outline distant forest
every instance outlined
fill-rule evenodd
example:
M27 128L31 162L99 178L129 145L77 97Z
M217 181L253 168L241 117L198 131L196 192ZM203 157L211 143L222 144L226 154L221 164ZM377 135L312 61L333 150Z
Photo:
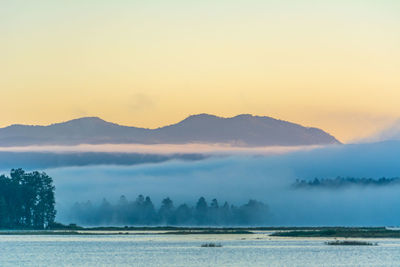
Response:
M143 226L152 225L185 225L189 226L198 225L210 226L225 225L256 225L265 224L269 217L269 213L268 206L261 202L254 200L249 200L246 204L239 206L230 205L226 202L221 206L217 199L212 199L209 205L204 197L200 197L195 206L191 206L187 204L182 204L175 206L173 201L168 197L162 200L160 207L157 210L149 196L145 197L139 194L135 201L129 201L125 196L121 196L117 203L113 204L104 199L100 205L95 205L90 202L78 203L74 204L71 210L71 217L75 223L83 225L139 225Z
M365 178L343 177L338 177L334 179L320 179L316 178L312 180L297 180L293 185L294 188L341 188L351 186L383 186L396 184L400 184L400 177L388 178L383 177L379 179Z
M13 169L10 173L10 178L4 175L0 175L0 229L22 229L42 229L53 223L56 215L55 206L54 187L52 178L45 173L35 172L28 173L20 169Z

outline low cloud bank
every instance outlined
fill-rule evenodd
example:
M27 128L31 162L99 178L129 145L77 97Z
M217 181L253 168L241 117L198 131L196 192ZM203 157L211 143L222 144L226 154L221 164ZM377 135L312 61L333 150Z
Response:
M394 185L379 187L364 186L366 187L350 186L335 190L319 188L293 190L292 185L296 179L304 179L346 177L370 178L393 177L400 177L400 158L397 153L400 149L400 142L386 142L371 144L345 145L298 151L284 154L264 155L254 155L208 156L195 161L188 161L177 158L158 162L149 162L136 165L105 165L53 168L41 168L55 179L58 215L57 220L70 224L69 209L76 201L83 202L89 200L100 203L103 197L114 203L122 195L134 200L140 194L150 196L157 207L164 197L170 197L178 203L190 203L202 196L209 200L216 198L237 205L245 203L250 199L255 199L266 203L270 208L271 216L266 224L275 225L400 225L400 186Z
M149 195L157 206L164 197L170 197L179 202L189 202L202 196L208 199L217 198L236 204L244 203L250 199L254 199L264 202L270 207L271 215L268 221L268 225L398 225L400 221L400 187L396 185L381 187L363 187L351 186L336 190L325 189L295 190L291 186L296 179L331 178L338 176L369 177L374 178L399 176L400 170L399 158L395 156L400 148L400 143L381 143L373 146L357 145L319 149L311 151L302 151L284 155L268 156L244 156L212 157L198 161L171 161L155 164L147 164L135 166L101 166L52 169L47 172L55 178L59 211L59 219L64 222L68 222L68 208L76 201L101 201L103 197L115 202L121 194L133 200L140 194Z
M99 152L29 152L0 152L0 170L7 171L13 168L22 168L26 170L37 170L73 166L84 166L107 165L117 165L128 166L150 163L159 163L174 159L187 160L200 160L206 158L206 156L199 154L151 154L129 153L119 153L115 152L111 153Z

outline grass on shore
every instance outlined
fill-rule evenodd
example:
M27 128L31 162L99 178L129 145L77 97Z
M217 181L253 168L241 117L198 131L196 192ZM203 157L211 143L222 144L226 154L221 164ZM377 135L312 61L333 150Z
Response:
M326 245L343 246L377 246L377 243L373 243L364 241L348 240L334 240L336 241L325 242Z
M400 238L400 231L392 230L382 227L177 227L173 226L137 227L90 227L86 228L72 224L66 226L62 225L58 225L59 227L45 230L23 229L5 229L0 231L0 235L107 235L136 234L148 234L142 232L151 231L155 234L180 235L222 234L252 234L258 231L274 231L270 236L291 237L321 237L366 238Z
M167 232L163 233L165 234L180 235L207 234L253 234L253 232L245 230L237 229L239 230L235 230L217 229L209 229L205 230L184 230Z
M204 235L208 234L212 235L219 234L253 234L253 232L247 230L237 229L212 228L194 229L187 228L181 229L167 230L163 228L148 228L145 230L140 229L140 230L135 229L135 230L123 228L111 228L113 229L105 228L81 228L77 230L70 230L66 229L62 230L34 230L30 229L8 230L1 230L0 235L117 235L140 234L147 234L140 231L154 231L160 235Z
M400 231L386 229L381 227L377 228L367 228L369 229L361 228L345 228L340 227L338 228L332 228L309 230L282 231L278 231L270 235L272 236L291 237L332 237L355 238L400 238Z

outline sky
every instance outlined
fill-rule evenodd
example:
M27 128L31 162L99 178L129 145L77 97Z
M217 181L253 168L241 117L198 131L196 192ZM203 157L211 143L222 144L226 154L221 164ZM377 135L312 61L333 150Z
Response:
M369 135L400 117L400 0L365 0L305 1L273 0L135 1L118 0L110 1L95 0L77 1L34 1L2 0L0 6L0 127L15 123L34 124L47 124L85 116L98 116L106 120L126 125L153 128L178 122L190 114L207 113L228 117L243 113L270 116L324 129L345 143Z

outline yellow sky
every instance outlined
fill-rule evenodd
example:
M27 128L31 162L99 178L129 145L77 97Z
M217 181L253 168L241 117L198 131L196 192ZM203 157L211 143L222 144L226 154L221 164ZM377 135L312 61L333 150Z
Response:
M400 1L393 0L367 1L299 1L280 0L160 1L93 1L29 1L5 0L0 5L0 127L15 123L46 124L84 116L99 116L106 120L128 125L156 127L177 122L190 114L210 113L222 116L231 116L242 113L270 116L324 129L345 142L371 133L400 116Z

